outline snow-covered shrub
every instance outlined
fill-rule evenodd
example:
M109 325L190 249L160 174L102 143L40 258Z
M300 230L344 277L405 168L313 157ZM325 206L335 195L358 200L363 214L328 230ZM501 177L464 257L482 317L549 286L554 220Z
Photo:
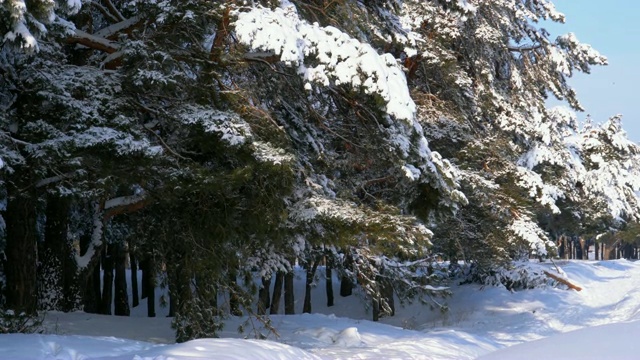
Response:
M518 261L489 268L480 267L475 264L465 265L461 267L457 276L464 280L460 283L479 283L492 286L503 286L510 291L514 291L544 287L549 285L554 286L556 282L544 274L544 268L527 261Z
M171 325L176 332L176 342L183 342L199 338L213 338L218 337L218 333L224 327L221 311L217 308L197 297L184 305L182 310L176 314Z

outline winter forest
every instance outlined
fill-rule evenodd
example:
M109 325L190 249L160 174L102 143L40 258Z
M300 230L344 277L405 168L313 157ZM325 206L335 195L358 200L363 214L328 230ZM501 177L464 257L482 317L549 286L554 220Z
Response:
M166 305L177 342L219 336L227 318L248 315L269 326L269 315L297 313L293 303L303 303L303 313L312 313L316 305L337 306L348 296L360 296L373 321L393 316L397 308L415 303L446 313L451 282L502 286L520 291L550 280L543 274L524 273L519 265L524 261L549 262L570 259L638 259L640 223L640 146L627 138L620 116L592 120L582 112L579 96L567 82L573 74L608 64L606 57L570 33L552 38L543 25L566 20L549 0L143 0L0 0L0 310L0 333L37 331L40 316L47 311L126 315L146 301L148 317L156 316L155 291L167 289ZM296 268L301 273L304 298L293 298ZM562 107L548 107L550 97L564 102ZM311 296L315 287L322 287L323 297Z

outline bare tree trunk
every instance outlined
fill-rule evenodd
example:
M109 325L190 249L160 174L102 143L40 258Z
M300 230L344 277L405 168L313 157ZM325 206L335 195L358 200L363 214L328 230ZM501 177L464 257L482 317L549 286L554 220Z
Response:
M561 260L565 255L565 250L564 237L562 236L560 236L557 241L558 251L558 256Z
M115 246L115 255L114 259L115 263L115 287L114 314L120 316L130 316L130 309L128 299L126 276L126 253L123 245L120 244Z
M350 277L345 275L341 276L340 291L340 296L344 297L351 296L353 291L354 285ZM353 259L350 253L347 253L345 259L344 266L346 270L351 270L353 266Z
M325 271L325 273L326 281L325 281L327 301L327 307L331 307L334 306L334 295L333 291L332 272L332 265L328 255L326 258Z
M261 281L263 286L259 289L259 296L257 310L257 315L262 315L266 314L266 310L270 307L270 292L271 278L262 277Z
M240 308L240 302L238 292L237 273L235 268L231 268L228 273L229 295L229 303L230 311L231 315L238 316L242 316L242 311Z
M379 295L375 293L372 297L372 321L376 322L379 321L380 315L380 302Z
M85 276L80 278L83 282L82 292L83 300L83 311L87 313L99 313L101 298L101 266L99 261L94 267L92 271L88 272ZM81 237L81 244L84 237Z
M112 315L113 285L113 273L114 251L114 244L109 244L106 249L103 253L103 281L102 298L100 312L101 314Z
M284 286L285 314L290 315L295 314L295 309L294 292L293 294L294 288L293 282L294 278L294 273L292 271L285 274L284 279Z
M600 248L599 250L600 245L599 243L594 241L594 256L595 260L599 260L599 254Z
M271 303L270 310L270 314L278 314L282 292L284 277L284 272L278 271L276 275L273 293Z
M43 246L44 250L39 256L41 265L51 271L55 273L55 284L46 284L49 286L54 286L62 296L59 300L56 306L56 310L68 312L76 309L79 292L79 288L76 264L74 260L70 242L68 238L69 206L69 200L52 196L47 199L46 214L45 239Z
M9 196L4 217L6 229L6 236L5 251L6 261L4 265L4 270L6 278L6 286L5 290L6 300L5 308L14 310L17 314L23 312L30 314L35 314L37 305L37 277L36 273L37 263L37 216L35 200L30 195L24 196L16 194L16 198Z
M316 271L319 264L319 262L316 258L311 264L308 264L306 274L305 292L305 296L303 306L303 313L311 313L311 291Z
M146 259L142 259L144 260L141 260L140 265L142 271L141 288L141 299L143 299L147 298L148 294L147 295L148 285L147 283L149 279L148 267L147 262L150 260Z
M155 285L156 287L154 264L150 258L146 258L142 263L143 290L144 294L145 294L147 299L148 317L156 317L155 308Z
M139 300L138 277L138 273L137 275L138 267L137 260L135 256L134 251L130 243L129 247L129 251L130 265L131 274L132 294L132 307L137 307L139 304Z

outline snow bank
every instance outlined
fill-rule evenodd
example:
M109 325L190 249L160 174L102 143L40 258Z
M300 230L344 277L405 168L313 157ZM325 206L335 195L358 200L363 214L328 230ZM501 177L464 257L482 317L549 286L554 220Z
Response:
M132 360L162 360L217 359L232 360L236 359L271 360L316 360L320 358L303 350L272 341L231 339L201 339L179 344L163 345L106 337L68 336L11 334L0 336L0 359L27 360L43 359L68 360Z

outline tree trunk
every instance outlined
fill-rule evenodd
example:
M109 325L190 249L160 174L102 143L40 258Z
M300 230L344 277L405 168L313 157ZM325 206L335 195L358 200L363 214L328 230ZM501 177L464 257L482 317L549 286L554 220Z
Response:
M295 314L295 309L294 292L293 294L294 288L294 272L292 271L285 274L284 279L284 287L285 315L291 315Z
M326 257L325 271L326 281L325 281L327 301L327 307L331 307L334 306L334 295L333 290L332 273L332 269L331 262L329 258L329 256Z
M344 297L351 296L354 288L354 284L349 276L344 275L341 276L340 291L340 296ZM346 270L352 270L353 264L353 259L351 254L347 254L345 258L344 266Z
M372 297L372 321L376 322L379 321L380 315L380 303L379 296L380 295L376 294Z
M562 236L561 235L558 239L557 244L558 242L558 256L561 260L563 258L565 254L565 250L564 237Z
M599 243L594 241L594 256L595 260L599 260L599 249L600 245Z
M89 271L79 274L82 285L81 287L83 311L87 313L99 313L100 308L101 294L100 279L101 273L100 254L97 254L98 259L98 263ZM90 234L82 234L80 237L80 254L84 255L89 247L90 246L91 238Z
M228 273L227 278L229 289L229 307L231 315L236 316L242 316L242 311L240 308L240 302L238 292L237 278L237 274L235 268L231 268Z
M6 299L5 309L13 309L17 313L24 312L28 314L35 314L37 306L37 277L36 273L37 263L37 217L35 200L28 196L9 197L4 216L6 231L6 238L5 251L6 261L4 265L4 270L6 278L6 287L5 291Z
M99 262L91 272L87 273L82 279L84 284L82 294L83 292L83 311L87 313L99 313L100 309L101 295L101 289L100 285L101 281L101 267ZM81 236L81 244L83 238Z
M130 267L131 273L132 295L132 307L137 307L139 304L138 273L137 275L138 267L137 260L134 254L133 247L132 249L131 244L129 244L129 249Z
M141 290L141 299L143 299L147 298L148 282L149 275L147 263L148 261L147 259L143 259L140 263L141 271L142 269Z
M276 277L274 287L273 294L270 306L270 314L278 314L279 310L284 278L284 273L280 271L276 272Z
M147 299L148 317L156 317L155 308L155 285L156 287L154 264L152 260L147 258L142 262L143 268L142 267L143 285L143 291Z
M306 277L305 292L305 296L303 306L303 313L311 313L311 291L316 272L319 264L319 262L317 259L311 263L307 268Z
M100 312L101 314L112 315L113 284L113 275L114 249L114 245L109 244L106 249L103 253L103 281L102 298Z
M270 292L271 278L262 277L262 286L259 290L259 296L257 310L257 315L265 315L267 310L270 306Z
M44 250L41 254L46 254L46 258L39 258L42 266L53 272L55 283L46 285L55 287L54 293L59 293L61 297L55 306L55 310L68 312L76 309L79 289L77 271L77 267L73 257L72 249L68 237L69 207L69 200L57 197L49 196L46 208L45 240L43 244Z
M123 243L119 245L115 245L116 249L116 255L114 259L115 263L115 303L114 314L118 316L130 316L130 310L128 298L126 276L126 252Z

